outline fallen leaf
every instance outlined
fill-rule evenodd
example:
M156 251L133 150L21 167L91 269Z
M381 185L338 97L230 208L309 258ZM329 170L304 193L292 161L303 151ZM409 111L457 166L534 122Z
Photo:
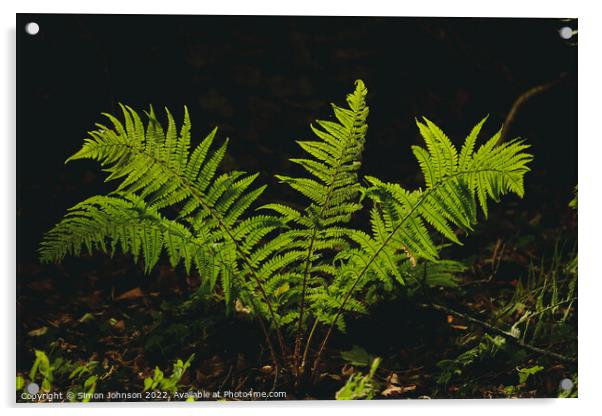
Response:
M126 292L117 297L116 300L129 300L139 298L144 296L144 294L141 289L137 287Z
M391 385L381 392L381 393L384 397L388 397L395 396L401 394L402 390L401 387Z
M113 324L113 328L114 328L117 330L121 331L125 330L125 323L123 320L119 320Z
M86 323L91 321L95 319L94 315L93 314L88 312L89 313L85 313L78 321L81 323Z
M48 330L48 327L44 326L30 331L28 333L29 336L35 337L44 335Z
M392 373L389 380L389 383L395 385L401 385L401 383L397 374L396 373Z
M411 384L413 385L401 386L390 385L384 390L383 390L381 394L385 397L397 396L410 391L414 391L416 388L416 384Z
M76 345L68 343L68 342L61 338L58 338L58 339L50 345L55 346L61 349L61 350L69 352L77 348Z
M260 368L260 372L264 373L265 374L271 374L273 370L273 367L269 365L266 365Z
M48 321L49 323L55 327L60 327L60 325L65 324L71 322L73 318L68 314L60 314L57 319L52 320Z

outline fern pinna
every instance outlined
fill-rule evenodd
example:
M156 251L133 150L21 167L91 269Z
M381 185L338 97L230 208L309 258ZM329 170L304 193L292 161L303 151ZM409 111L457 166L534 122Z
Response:
M308 199L305 208L272 203L250 209L266 186L253 187L257 175L236 171L217 174L228 140L214 150L215 129L191 149L191 125L187 110L179 132L168 110L165 130L150 108L146 125L133 109L123 106L123 122L106 113L112 126L98 125L71 160L88 158L99 161L108 173L108 179L121 181L110 194L92 197L72 207L63 220L46 234L39 250L42 261L60 261L67 255L79 255L82 249L130 253L136 261L142 258L146 272L150 272L164 253L174 268L182 262L188 274L194 266L198 274L223 296L229 308L237 298L256 316L263 330L275 365L284 359L297 377L303 375L315 334L324 334L314 355L312 369L315 374L334 328L345 331L345 315L365 312L382 291L392 292L428 270L432 284L453 284L452 274L463 269L457 262L439 259L439 247L432 238L433 233L450 242L461 244L458 232L469 233L477 222L477 206L488 216L488 200L498 201L506 193L524 194L523 178L533 157L525 151L529 146L520 140L500 142L500 131L477 148L476 142L485 118L472 129L459 151L439 127L426 118L416 122L426 147L412 146L425 180L425 188L411 191L396 183L388 183L368 175L361 181L359 173L367 130L366 86L358 80L345 108L333 105L334 119L311 126L315 139L297 142L307 156L290 160L307 171L307 177L275 176ZM353 226L353 216L367 204L371 228L366 232ZM285 340L289 334L295 340L291 352ZM275 332L278 345L276 350L270 336Z

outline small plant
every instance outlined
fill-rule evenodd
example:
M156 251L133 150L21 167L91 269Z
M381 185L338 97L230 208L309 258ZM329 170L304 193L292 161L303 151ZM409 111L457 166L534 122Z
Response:
M374 398L380 388L374 379L375 374L382 360L378 357L373 360L368 374L364 375L361 373L356 373L352 374L343 387L336 393L335 398L338 400L352 400L365 399L370 400Z
M70 391L75 394L70 399L70 401L76 401L79 399L83 402L89 402L93 398L96 391L97 383L99 380L99 376L96 372L99 363L96 361L88 361L90 362L79 363L74 365L75 367L69 374L68 379L71 384ZM65 366L68 368L71 366Z
M500 336L493 337L485 333L483 341L474 347L464 352L455 358L451 359L442 360L436 364L441 370L436 379L438 384L446 385L456 376L460 376L466 368L492 358L506 345L506 340Z
M302 177L279 175L275 177L302 194L308 201L302 209L279 203L266 204L254 210L249 209L264 191L265 185L253 188L258 175L237 171L216 174L228 146L228 140L212 151L217 129L212 130L199 144L191 148L191 123L187 109L180 130L168 110L166 130L158 121L152 108L146 113L147 123L130 107L122 106L123 122L105 113L112 125L97 124L80 150L67 160L97 159L108 174L107 181L119 181L113 193L91 197L73 206L62 221L46 234L39 250L42 262L60 261L67 255L79 255L84 247L89 252L99 250L112 255L119 250L143 262L146 273L151 272L164 252L173 268L182 263L188 273L193 267L212 290L221 292L229 310L235 305L255 317L262 329L278 375L283 361L297 381L302 378L312 358L311 373L315 376L333 331L346 329L346 316L367 312L369 305L383 297L379 294L396 291L410 281L420 281L429 267L445 282L453 282L446 267L458 270L458 264L442 262L432 232L447 240L461 245L459 235L471 231L476 223L478 205L487 217L489 200L498 201L505 193L524 194L523 179L532 156L524 151L530 147L519 140L500 142L500 131L477 148L476 142L486 118L473 127L459 151L437 125L425 118L416 124L427 147L411 146L425 178L425 188L413 190L369 176L359 176L368 126L367 88L359 79L344 108L333 104L334 120L318 122L311 127L316 139L297 142L307 155L290 160L308 172ZM370 229L366 231L354 227L353 218L361 209L369 209Z
M99 376L97 372L98 361L90 361L82 363L75 363L60 357L51 358L43 351L39 350L35 350L35 359L29 372L27 379L31 383L36 383L39 387L39 391L46 393L57 390L59 386L63 387L67 386L69 392L74 394L66 396L69 401L77 401L88 402L93 398ZM17 392L27 389L28 383L23 375L17 375ZM31 393L28 389L26 393Z
M570 324L570 320L574 318L575 306L578 300L577 295L577 289L578 275L576 267L576 254L563 248L565 244L556 243L551 261L547 262L542 259L538 267L532 263L529 267L527 277L523 279L519 279L513 297L498 314L498 320L508 316L515 320L510 329L511 334L525 342L537 343L543 340L561 342L559 341L576 340L577 335Z
M526 367L517 369L518 374L519 378L519 384L523 384L526 383L529 378L530 377L538 373L543 370L545 368L539 365L536 365L531 367Z
M341 351L340 355L343 360L354 366L369 366L373 359L373 356L368 353L364 348L354 345L352 349L348 351Z
M29 377L32 382L34 382L39 379L41 382L40 388L42 392L47 392L51 391L54 378L54 370L58 368L63 360L57 360L60 362L54 362L52 363L44 351L39 350L35 350L35 360L29 373Z
M173 394L178 391L179 383L185 371L189 368L191 363L194 358L194 353L184 363L180 358L174 363L172 372L169 377L165 377L165 374L156 366L152 377L145 378L144 383L144 391L153 391L157 390L163 392L169 392Z

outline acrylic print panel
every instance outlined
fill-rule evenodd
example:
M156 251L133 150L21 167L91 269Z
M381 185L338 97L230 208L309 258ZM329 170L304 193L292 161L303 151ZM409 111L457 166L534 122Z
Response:
M17 402L46 402L299 400L577 397L577 166L576 95L577 21L569 19L72 15L22 15L17 16L18 68L18 143Z

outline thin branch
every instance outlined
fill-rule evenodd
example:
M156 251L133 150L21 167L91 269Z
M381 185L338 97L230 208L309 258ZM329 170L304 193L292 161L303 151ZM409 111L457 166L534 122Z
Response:
M267 329L263 319L259 314L257 317L267 342L270 352L271 357L274 364L274 370L275 374L272 389L271 391L274 391L277 385L278 378L280 369L279 361L276 354Z
M490 333L502 336L520 347L535 353L553 358L566 363L575 364L577 363L577 358L570 357L545 349L532 345L514 337L513 335L486 322L438 304L419 304L420 307L427 308L453 315L464 320L480 326Z
M500 143L504 140L506 136L510 126L514 120L519 110L523 105L526 102L533 97L547 90L556 84L566 76L566 74L561 74L559 79L551 81L547 83L541 84L531 88L520 95L514 102L511 108L504 121L500 138Z

